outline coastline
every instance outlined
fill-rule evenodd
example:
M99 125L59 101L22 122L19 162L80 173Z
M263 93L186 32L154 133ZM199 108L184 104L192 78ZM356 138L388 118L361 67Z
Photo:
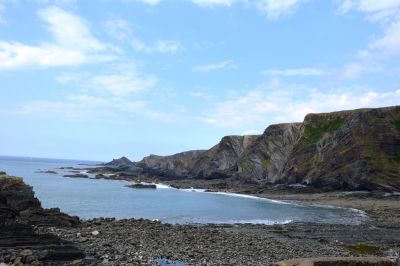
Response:
M400 210L400 195L389 196L382 192L368 193L350 193L343 191L326 192L310 190L311 188L283 186L261 186L247 185L240 187L233 187L224 180L212 180L206 184L208 191L225 192L305 205L320 205L363 210L371 218L358 225L307 223L294 223L270 225L256 224L171 224L143 219L139 217L118 220L111 218L79 219L80 225L75 227L39 224L32 227L35 234L41 237L52 235L68 243L72 243L86 254L87 257L68 262L48 261L43 265L100 265L105 261L109 265L159 265L156 261L160 258L167 258L171 264L175 261L182 261L187 265L267 265L284 260L300 258L331 257L388 257L390 249L400 250L399 228ZM16 259L27 260L21 254L27 253L27 248L33 253L32 257L37 258L35 265L42 265L37 251L26 246L21 248L0 248L0 263L12 264ZM163 181L147 177L140 177L137 181L165 184L177 188L191 188L193 184L195 189L205 184L204 181L188 180ZM228 185L224 188L217 188L223 181Z

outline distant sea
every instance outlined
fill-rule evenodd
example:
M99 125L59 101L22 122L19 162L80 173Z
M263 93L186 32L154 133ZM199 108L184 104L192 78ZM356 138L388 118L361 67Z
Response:
M364 213L357 210L316 206L305 206L289 203L241 195L222 193L207 193L202 190L179 190L163 185L158 185L157 189L135 189L123 187L129 182L124 181L104 180L81 178L66 178L62 175L71 174L68 169L59 169L63 167L87 168L100 162L22 157L0 156L0 171L4 171L11 175L22 177L26 183L32 186L36 197L41 201L44 208L60 207L61 211L87 219L98 217L135 218L156 219L166 223L226 223L230 224L243 223L268 224L282 224L290 222L309 222L339 224L358 224L366 218ZM36 172L50 170L57 172L57 174L38 173ZM88 173L89 177L95 176Z

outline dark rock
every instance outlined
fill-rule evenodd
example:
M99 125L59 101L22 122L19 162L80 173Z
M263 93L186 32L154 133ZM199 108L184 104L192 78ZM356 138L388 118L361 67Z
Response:
M49 170L45 171L38 171L34 173L40 173L55 174L59 174L57 172Z
M31 186L26 185L21 178L9 176L4 174L0 176L0 247L4 249L25 249L28 247L31 249L50 250L54 253L60 252L60 254L68 254L70 255L60 256L64 260L72 260L83 256L83 251L79 250L69 241L63 240L53 234L38 234L33 230L38 226L54 226L68 228L78 227L81 225L78 217L73 217L61 212L58 208L50 209L43 209L39 200L34 197L34 193ZM26 250L22 254L18 263L27 263L36 261L39 257L33 256L30 251ZM46 256L43 260L49 259Z
M82 174L78 173L80 174L67 175L63 175L63 177L76 178L89 178L89 176L84 174Z
M124 156L118 159L114 159L110 162L103 165L116 166L133 166L135 165L134 162L130 161L129 159Z
M125 185L124 187L132 188L147 189L155 189L158 187L154 184L145 184L137 183L139 184Z

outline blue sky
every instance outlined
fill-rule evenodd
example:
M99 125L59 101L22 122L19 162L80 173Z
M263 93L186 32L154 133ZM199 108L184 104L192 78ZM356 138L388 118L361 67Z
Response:
M168 155L187 150L210 148L226 135L261 134L268 125L287 122L301 122L306 114L359 108L398 105L400 100L400 0L204 0L113 0L85 1L63 0L0 0L0 154L6 155L97 160L106 161L124 156L136 161L150 154Z

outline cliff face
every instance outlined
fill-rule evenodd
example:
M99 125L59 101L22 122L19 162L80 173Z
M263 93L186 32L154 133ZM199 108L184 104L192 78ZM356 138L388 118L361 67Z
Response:
M327 189L359 189L400 191L400 106L393 106L384 108L364 109L307 115L302 123L291 123L272 125L267 128L262 135L244 136L225 136L217 145L206 151L190 151L168 156L161 156L151 155L136 163L137 167L148 168L142 173L150 173L154 175L185 178L192 177L203 179L210 179L234 177L240 180L250 180L254 183L263 184L267 183L304 184Z
M134 166L134 163L124 156L118 159L114 159L110 162L103 165L116 166Z
M34 193L31 186L28 185L23 182L22 178L9 176L4 172L0 172L0 227L6 225L20 223L24 224L58 226L71 226L75 227L80 225L79 217L72 217L64 213L60 212L60 210L56 208L50 209L43 209L39 200L34 197Z
M78 217L73 217L61 212L58 208L48 209L43 209L39 200L34 197L34 193L31 186L29 186L23 182L22 178L9 176L4 172L0 171L0 248L24 249L29 248L37 250L43 250L44 252L40 259L44 261L52 261L60 259L70 261L84 257L83 251L78 249L71 242L61 239L55 235L51 234L36 234L34 229L38 226L77 227L81 225Z
M206 178L213 174L216 179L218 176L225 177L231 173L237 171L235 163L240 157L243 153L260 135L247 135L245 136L227 136L223 138L220 142L209 150L205 152L194 160L193 164L190 168L191 173L200 178Z
M195 158L205 152L205 150L193 150L191 151L187 151L172 155L168 156L160 156L152 154L149 156L143 158L137 165L139 166L143 166L164 169L173 170L178 165L186 169L189 168Z
M280 181L288 183L301 183L308 184L318 187L326 187L334 189L344 188L349 189L377 189L400 190L400 106L386 108L368 109L363 109L322 114L310 114L306 116L295 144L287 159Z
M238 159L236 163L238 169L237 173L240 177L248 179L264 180L272 183L280 181L287 158L293 147L300 132L302 123L289 123L287 124L282 124L272 125L267 128L262 135L253 142Z

